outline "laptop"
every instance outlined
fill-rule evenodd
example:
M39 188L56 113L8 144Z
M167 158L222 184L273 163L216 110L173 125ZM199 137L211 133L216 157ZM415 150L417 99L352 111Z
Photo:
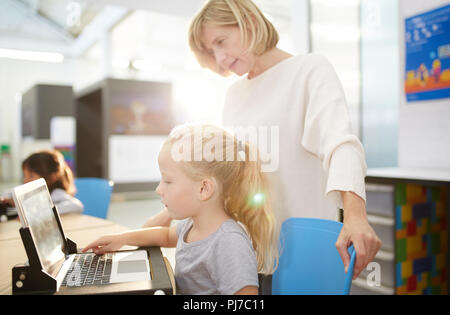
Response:
M171 284L159 246L129 251L120 251L103 255L96 255L92 253L69 253L67 239L65 238L57 210L52 201L45 180L41 178L14 188L13 196L22 227L21 236L24 230L30 237L31 241L25 244L24 236L22 236L30 263L32 257L35 264L46 274L56 280L56 294L100 294L115 293L119 294L132 293L172 293ZM13 286L18 284L13 278ZM35 266L29 270L37 270Z

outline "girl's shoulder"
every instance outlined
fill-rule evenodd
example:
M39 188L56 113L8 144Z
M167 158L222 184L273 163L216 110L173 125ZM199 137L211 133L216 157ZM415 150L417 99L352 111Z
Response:
M55 188L50 194L53 200L53 201L57 201L71 199L74 198L64 190L60 188Z
M237 233L241 234L242 233L246 234L244 227L239 223L233 219L232 220L231 218L225 221L224 221L220 227L221 230L225 233Z
M214 256L219 256L224 254L229 256L236 255L245 260L246 258L253 259L255 258L255 253L253 249L252 243L249 236L242 225L231 218L223 223L215 235L211 248L211 254Z
M221 225L219 229L220 233L219 232L220 236L216 239L223 241L224 240L233 240L237 241L241 240L247 242L251 241L246 230L244 226L240 223L232 219L228 219Z
M184 235L191 227L193 223L192 219L190 218L185 218L187 219L180 220L176 225L176 231L178 236L180 236L180 234Z

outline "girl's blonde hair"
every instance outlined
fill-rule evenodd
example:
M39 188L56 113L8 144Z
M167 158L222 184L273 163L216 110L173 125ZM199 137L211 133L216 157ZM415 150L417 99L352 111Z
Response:
M244 226L252 241L256 254L259 273L272 274L278 263L278 249L277 245L278 233L278 226L272 208L271 193L268 180L261 170L261 164L258 151L248 143L239 142L235 136L221 128L211 125L194 125L190 124L174 128L163 146L170 145L172 158L180 163L180 167L190 177L196 181L209 176L215 179L220 196L223 200L225 211L230 217L239 222ZM189 153L181 160L174 157L174 150L178 150L182 146L184 151L188 146ZM197 153L201 151L201 156Z
M276 47L279 39L278 33L272 24L251 0L208 0L190 23L188 38L189 46L194 53L199 63L202 67L206 67L224 76L230 74L222 69L216 64L214 56L209 53L205 48L202 42L203 32L203 26L207 24L219 26L236 26L240 29L242 46L249 41L247 40L251 38L247 52L260 55L271 49Z

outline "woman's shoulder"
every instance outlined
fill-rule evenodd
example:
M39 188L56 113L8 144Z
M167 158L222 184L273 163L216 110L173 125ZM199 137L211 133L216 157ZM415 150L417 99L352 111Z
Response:
M314 68L326 66L327 67L331 65L330 60L329 62L328 58L323 55L314 53L308 53L310 54L305 54L297 55L291 58L293 63L300 69L302 69L305 67L310 68Z
M307 54L300 54L293 57L293 59L299 62L328 62L328 58L323 55L318 53L309 53Z

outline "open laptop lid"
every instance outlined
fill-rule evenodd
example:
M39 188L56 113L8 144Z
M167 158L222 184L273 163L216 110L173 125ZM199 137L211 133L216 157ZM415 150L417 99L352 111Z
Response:
M41 265L42 269L52 276L56 276L65 258L64 248L65 243L53 211L54 206L44 178L36 180L14 188L13 192L13 196L21 223L24 228L28 227L32 236Z

